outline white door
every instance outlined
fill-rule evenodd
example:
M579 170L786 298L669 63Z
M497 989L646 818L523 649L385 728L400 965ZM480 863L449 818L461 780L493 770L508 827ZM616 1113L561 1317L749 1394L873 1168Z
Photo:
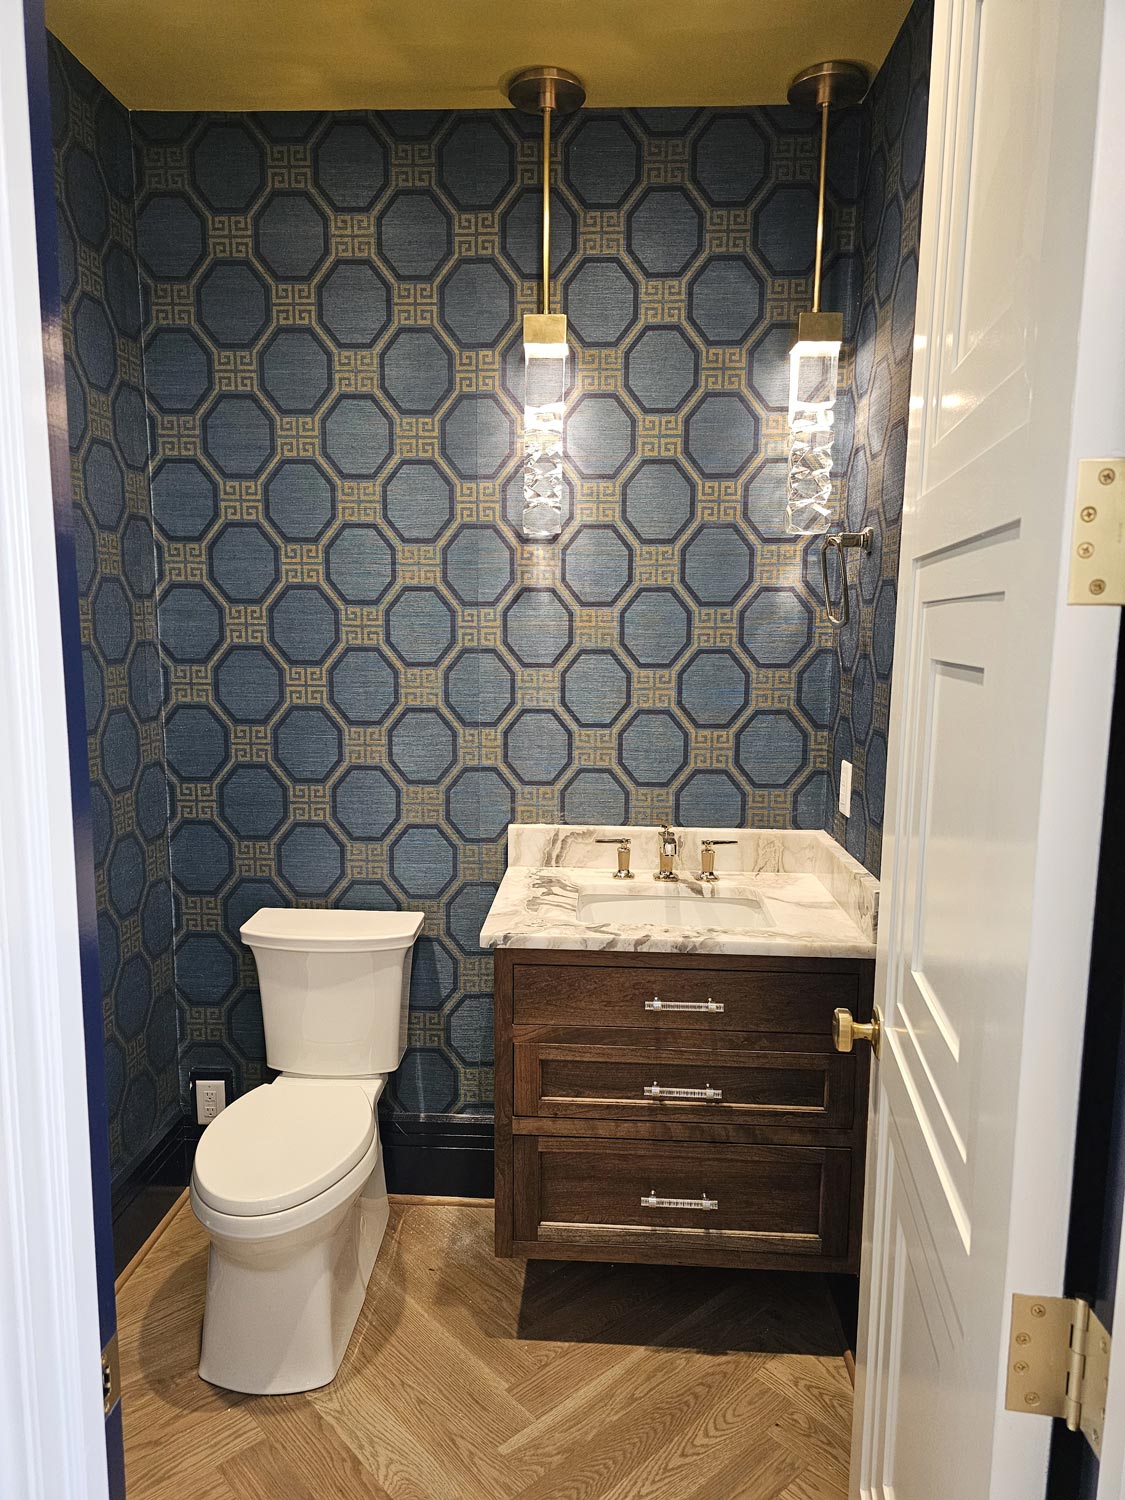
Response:
M1110 215L1093 189L1095 150L1121 179L1122 135L1107 140L1111 59L1102 36L1118 0L936 0L911 415L901 554L877 992L886 1034L873 1086L851 1494L888 1500L1029 1500L1042 1493L1051 1423L1003 1410L1010 1293L1061 1294L1081 1037L1119 610L1068 607L1065 600L1077 458L1125 452L1120 188Z

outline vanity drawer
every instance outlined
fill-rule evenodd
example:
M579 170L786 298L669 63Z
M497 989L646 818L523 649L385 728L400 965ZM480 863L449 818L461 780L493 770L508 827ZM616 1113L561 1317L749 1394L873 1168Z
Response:
M719 1151L709 1144L639 1142L520 1136L515 1139L515 1238L521 1253L579 1252L588 1256L653 1258L692 1264L737 1257L742 1264L778 1256L837 1262L847 1254L853 1153L846 1148L725 1146Z
M714 968L637 964L635 955L622 955L630 964L535 962L522 953L512 966L512 1019L515 1024L571 1024L587 1026L662 1028L801 1033L823 1035L825 1051L831 1049L830 1027L833 1009L842 1006L856 1011L860 983L854 967L790 963L784 968Z
M514 1046L514 1113L521 1116L631 1120L740 1121L746 1124L846 1130L853 1122L855 1094L855 1057L832 1052L793 1050L760 1050L727 1038L720 1047L708 1046L705 1038L694 1044L667 1046L662 1036L633 1032L602 1033L605 1043L582 1040L516 1039Z

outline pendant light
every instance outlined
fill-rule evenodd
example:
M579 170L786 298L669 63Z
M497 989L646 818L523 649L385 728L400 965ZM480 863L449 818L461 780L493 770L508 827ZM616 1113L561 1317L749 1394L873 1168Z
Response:
M791 82L787 97L795 107L818 109L820 116L820 148L815 262L812 309L799 315L796 339L790 351L789 438L786 520L789 534L814 535L828 532L832 521L831 495L834 410L843 324L842 313L820 310L824 240L826 180L829 109L858 103L867 91L869 76L864 68L851 62L829 61L805 69Z
M539 312L524 315L523 332L525 366L524 429L524 499L521 529L529 539L547 542L561 533L564 507L563 454L563 428L568 350L566 314L552 312L550 290L550 155L552 115L566 115L580 108L585 98L584 86L575 75L554 67L536 67L521 71L509 83L508 97L515 109L542 115L542 281Z

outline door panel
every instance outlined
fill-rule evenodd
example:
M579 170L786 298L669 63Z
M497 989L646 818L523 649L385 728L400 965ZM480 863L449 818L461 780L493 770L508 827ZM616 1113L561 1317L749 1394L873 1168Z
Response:
M942 271L937 311L942 335L933 368L936 422L926 458L925 484L941 483L961 458L1000 441L1027 421L1031 397L1023 359L1023 338L1034 315L1035 284L1027 274L1027 256L1043 240L1044 174L1020 170L1023 162L1035 153L1045 127L1041 99L1028 80L1042 80L1054 61L1043 49L1055 21L1048 6L1010 7L984 0L962 0L948 16L948 28L935 27L935 51L948 46L941 164L944 193L936 247ZM973 420L987 402L987 418Z
M1083 318L1102 5L1081 0L936 0L894 675L876 1003L883 1009L885 1045L873 1079L852 1494L884 1500L1033 1496L1042 1492L1050 1424L1002 1411L1011 1290L1060 1294L1079 1049L1073 1017L1085 989L1100 821L1116 623L1064 603L1082 373L1077 332Z

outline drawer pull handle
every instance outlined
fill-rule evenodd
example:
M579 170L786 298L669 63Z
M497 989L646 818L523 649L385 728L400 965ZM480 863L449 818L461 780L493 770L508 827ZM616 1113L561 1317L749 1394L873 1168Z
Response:
M688 1002L662 1001L658 996L654 996L652 1000L646 1000L643 1005L646 1011L659 1012L664 1011L714 1014L725 1013L725 1003L715 1001L709 997L706 1002Z
M718 1209L718 1200L705 1195L699 1198L679 1198L658 1196L653 1188L649 1195L641 1197L641 1207L652 1208L700 1211L714 1211Z
M654 1080L652 1084L644 1086L644 1094L646 1098L657 1100L661 1099L715 1101L721 1101L723 1097L722 1090L713 1088L709 1084L702 1088L690 1088L662 1086Z

